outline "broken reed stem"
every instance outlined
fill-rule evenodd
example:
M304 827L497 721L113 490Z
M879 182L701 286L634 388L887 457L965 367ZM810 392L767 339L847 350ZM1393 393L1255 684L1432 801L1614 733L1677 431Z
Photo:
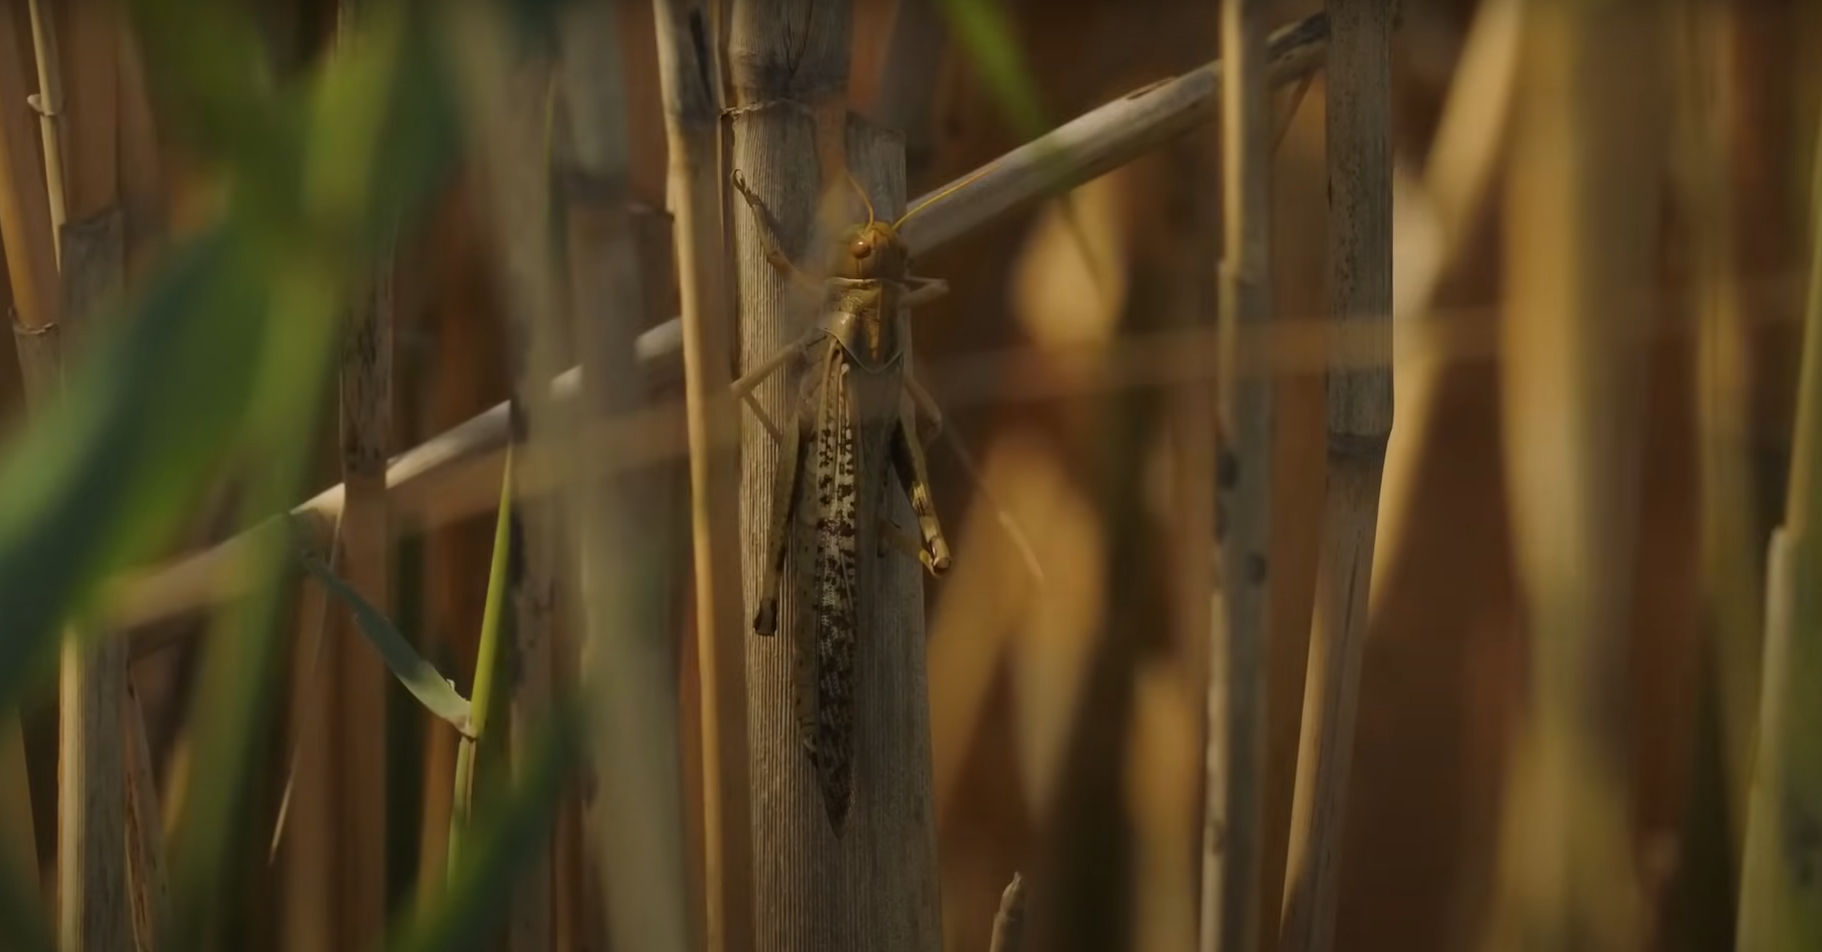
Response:
M586 441L579 456L579 480L561 487L577 584L581 674L593 721L593 800L588 809L610 946L680 952L691 946L675 631L666 626L674 540L660 494L663 467L613 468L610 448ZM632 201L631 109L621 65L626 12L620 3L571 6L560 21L562 82L569 113L571 167L564 169L570 304L583 371L580 419L586 424L638 411L650 398L638 375L636 346L641 326L667 308L669 255Z
M1822 561L1822 542L1816 535L1817 514L1822 512L1822 148L1816 148L1813 163L1810 293L1806 311L1792 456L1783 524L1773 535L1767 572L1767 619L1756 761L1747 822L1736 947L1744 952L1812 948L1822 942L1822 880L1815 875L1820 846L1816 831L1822 812L1822 755L1815 741L1814 726L1822 715L1822 698L1815 689L1822 672L1822 584L1817 581ZM1822 144L1822 125L1819 121L1814 141Z
M1044 137L1045 144L1030 143L910 203L926 207L901 232L915 254L926 254L1013 210L1043 199L1051 189L1069 188L1096 177L1213 118L1222 70L1218 61L1179 78L1148 86L1075 119ZM108 616L117 627L137 627L213 603L243 589L229 570L253 533L272 529L268 522L203 552L122 575L114 585ZM397 516L412 506L424 507L428 484L482 460L494 460L484 475L489 486L498 481L498 452L506 443L509 403L500 404L392 460L387 474ZM1297 81L1321 67L1328 43L1326 14L1315 14L1274 33L1268 78L1275 88ZM656 381L669 379L681 350L687 378L691 352L681 318L645 332L639 339L640 362ZM686 238L685 205L675 209L685 311L706 277L684 249L698 243ZM722 424L707 416L698 429L709 446L731 446L736 437L734 406L724 392L701 389L703 378L690 386L728 404ZM331 519L343 509L345 488L335 485L291 510L293 516ZM712 133L686 124L687 132L671 131L673 147L683 140L696 141L692 155L719 154L708 147ZM713 186L713 222L721 222L720 174L694 159L690 177L706 176ZM573 367L552 379L553 400L572 399L581 379ZM712 341L704 337L698 358L701 374L719 374L730 362L713 360ZM684 24L679 42L691 43L688 25L702 0L681 0L674 21ZM1184 342L1167 341L1153 354L1134 355L1139 366L1157 367L1159 357L1184 351ZM154 642L135 639L135 656L156 647ZM526 483L530 460L520 459L521 481ZM1039 156L1048 156L1043 176L1036 173ZM702 239L720 248L718 233ZM702 333L727 335L724 329L708 327ZM672 148L673 163L686 152ZM661 41L661 58L672 47Z
M721 73L713 51L719 48L708 5L700 0L654 0L655 26L669 156L674 243L679 282L691 494L691 523L700 686L703 820L704 946L710 952L736 952L754 947L754 842L751 810L746 649L748 631L743 599L738 405L729 393L734 366L732 276L728 273L721 157Z
M1025 908L1026 904L1022 876L1016 871L1012 879L1005 888L993 922L989 952L1022 952L1024 932Z
M1225 517L1217 526L1226 627L1210 657L1200 945L1202 952L1251 952L1259 946L1266 926L1261 920L1263 838L1261 834L1266 760L1266 706L1271 477L1272 379L1238 373L1256 358L1238 347L1242 333L1264 328L1272 314L1269 254L1271 112L1264 1L1222 0L1220 31L1226 82L1222 83L1223 203L1226 219L1218 327L1221 341L1217 476L1219 505Z
M322 909L340 946L358 949L384 934L386 928L388 671L359 631L351 611L337 609L328 644L329 677L303 680L316 695L318 716L331 720L322 767L329 775L331 863L319 873L329 875L323 894L334 897L332 909ZM384 616L393 616L392 515L385 483L393 426L393 265L390 245L374 257L370 272L350 289L342 341L339 377L341 468L347 506L340 521L344 579ZM339 55L361 41L363 0L342 0L338 3L335 45Z
M1381 0L1328 0L1332 40L1327 66L1328 284L1330 318L1337 325L1376 329L1378 359L1367 366L1332 365L1327 380L1327 474L1323 541L1317 575L1318 603L1311 637L1292 818L1290 855L1280 947L1288 952L1325 952L1334 946L1345 818L1367 626L1381 484L1393 418L1392 341L1392 207L1390 43L1392 10Z
M1648 914L1635 858L1625 710L1626 664L1642 443L1643 351L1622 343L1652 312L1634 289L1656 287L1664 100L1658 99L1661 4L1580 0L1528 6L1504 209L1507 309L1503 320L1502 433L1514 559L1529 643L1528 694L1507 774L1496 878L1484 949L1640 948Z

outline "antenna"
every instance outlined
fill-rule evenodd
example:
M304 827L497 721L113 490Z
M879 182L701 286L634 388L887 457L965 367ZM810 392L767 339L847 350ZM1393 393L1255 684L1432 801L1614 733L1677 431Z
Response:
M874 208L866 191L852 175L851 172L844 171L847 180L858 194L867 210L867 226L871 226L875 222Z
M895 230L902 226L908 219L944 198L970 185L996 168L1000 163L996 161L980 168L961 179L945 187L906 212L892 226Z

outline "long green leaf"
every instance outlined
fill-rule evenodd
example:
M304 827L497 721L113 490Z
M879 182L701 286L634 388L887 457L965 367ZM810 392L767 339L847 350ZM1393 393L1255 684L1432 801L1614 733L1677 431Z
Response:
M419 654L389 620L312 553L300 552L299 561L331 593L350 607L362 633L378 652L395 677L430 713L448 722L465 736L473 737L473 707L436 668Z
M490 707L495 703L492 686L496 677L506 594L509 588L508 569L511 560L513 473L511 452L509 447L502 483L488 584L483 611L473 688L472 736L462 738L458 750L447 845L447 864L452 873L462 849L471 815L479 739L485 735Z
M176 251L150 288L97 344L92 356L73 367L66 397L16 437L0 461L0 617L7 620L0 637L0 705L11 704L30 681L49 672L60 623L89 600L105 577L153 555L190 514L209 473L221 462L241 423L265 324L259 317L264 292L249 276L252 264L231 227L217 227Z

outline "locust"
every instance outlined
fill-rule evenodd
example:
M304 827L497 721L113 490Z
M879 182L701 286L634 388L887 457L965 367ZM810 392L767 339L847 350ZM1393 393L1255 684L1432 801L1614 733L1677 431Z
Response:
M944 280L911 276L908 249L896 230L917 208L890 224L876 219L864 189L848 178L866 206L867 222L846 228L831 251L825 278L812 278L793 263L767 221L762 203L736 169L731 178L751 212L769 264L792 280L812 286L821 296L821 311L805 333L734 383L735 396L744 398L781 446L765 552L765 583L751 623L756 636L776 635L780 588L789 577L798 607L790 633L795 721L801 744L812 766L830 825L839 838L853 801L854 737L858 650L869 634L861 594L871 590L864 554L884 559L893 548L914 556L936 578L948 571L952 558L934 507L926 469L925 448L942 431L941 416L928 395L907 374L905 312L948 292ZM776 426L751 398L753 388L787 365L795 385L789 420ZM885 515L894 474L919 524L916 539L896 527Z

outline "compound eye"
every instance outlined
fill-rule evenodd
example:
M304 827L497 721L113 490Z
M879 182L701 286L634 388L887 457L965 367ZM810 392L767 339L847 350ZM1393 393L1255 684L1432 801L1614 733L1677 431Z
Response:
M871 243L863 238L856 238L851 242L850 249L850 255L857 259L864 259L870 256L874 249Z

